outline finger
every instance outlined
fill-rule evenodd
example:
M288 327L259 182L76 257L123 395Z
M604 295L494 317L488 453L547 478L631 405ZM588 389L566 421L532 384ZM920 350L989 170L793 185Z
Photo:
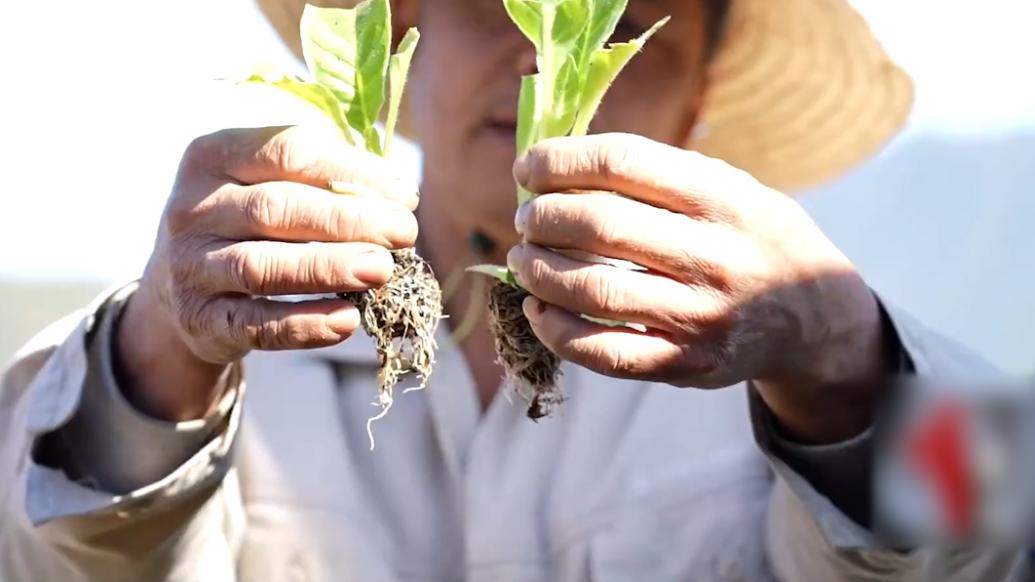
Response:
M354 306L342 300L321 300L291 303L249 298L222 296L208 303L192 318L191 329L192 337L206 338L220 347L216 351L218 360L230 361L253 349L271 350L310 349L334 345L350 337L360 325L360 314Z
M515 162L514 175L518 183L534 193L564 192L574 190L596 190L617 192L653 205L680 213L710 216L720 214L716 219L721 219L722 207L718 202L727 192L741 192L757 183L751 176L721 161L631 134L603 134L590 136L547 139L537 144Z
M586 320L570 312L529 296L523 304L524 312L535 334L546 347L561 358L605 375L620 378L646 380L657 382L682 383L688 378L705 376L713 371L714 366L706 352L698 352L689 343L673 341L673 336L663 331L651 330L643 332L627 328L603 326Z
M714 325L711 314L715 309L715 300L696 289L666 277L647 272L626 270L609 265L584 262L535 245L523 244L513 248L508 255L508 265L524 288L544 301L574 312L601 318L641 324L654 328L675 332L707 325Z
M258 296L329 293L364 290L380 286L388 282L394 268L394 262L389 251L379 246L366 243L288 243L269 241L220 242L199 253L196 262L181 267L195 272L180 274L183 280L198 280L204 288L216 293L237 293Z
M279 181L299 182L320 188L327 188L331 183L358 184L372 189L385 197L413 210L417 207L418 193L416 185L403 177L402 173L387 159L350 145L339 135L328 127L298 127L227 129L197 139L189 146L185 159L207 169L211 173L245 184Z
M720 252L727 255L742 246L728 229L623 197L604 193L585 193L580 195L550 194L541 195L519 208L515 221L517 229L527 241L545 247L560 249L574 249L601 256L625 260L661 273L685 283L703 284L722 289L729 287Z
M338 195L312 186L291 182L268 182L252 186L228 184L219 189L209 202L197 209L198 218L194 228L233 240L252 240L271 239L283 241L367 242L393 249L405 248L414 245L418 230L416 218L411 211L395 202L378 197Z

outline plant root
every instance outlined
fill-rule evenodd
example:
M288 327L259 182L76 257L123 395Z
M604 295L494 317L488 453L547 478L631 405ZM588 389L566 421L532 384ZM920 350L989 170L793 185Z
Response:
M340 297L354 303L360 311L363 328L374 341L379 360L379 387L377 404L381 407L380 413L368 421L368 435L372 422L384 417L393 402L394 389L403 375L414 372L420 384L410 389L422 389L426 386L435 362L435 332L442 317L442 292L432 270L426 261L411 248L391 252L396 265L390 280L382 287L361 292L341 293ZM371 448L373 448L373 438L371 433Z
M557 383L560 375L560 359L542 344L533 332L529 323L522 310L522 301L530 294L521 288L497 281L490 290L489 305L489 321L499 362L517 394L528 403L527 416L534 421L548 415L563 399Z

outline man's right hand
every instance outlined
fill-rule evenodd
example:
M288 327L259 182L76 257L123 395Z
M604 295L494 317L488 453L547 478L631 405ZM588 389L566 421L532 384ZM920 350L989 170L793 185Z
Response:
M116 340L120 384L127 398L146 414L171 421L202 417L219 398L218 381L228 365L254 349L273 350L305 349L333 345L347 339L361 323L356 307L335 298L297 303L270 301L265 296L330 293L365 290L386 283L394 265L389 250L413 246L418 227L413 213L418 201L417 185L401 179L385 159L348 145L330 129L296 128L227 129L195 140L184 153L174 188L163 215L154 250L139 287L124 310ZM331 182L349 185L360 195L339 195L328 190Z

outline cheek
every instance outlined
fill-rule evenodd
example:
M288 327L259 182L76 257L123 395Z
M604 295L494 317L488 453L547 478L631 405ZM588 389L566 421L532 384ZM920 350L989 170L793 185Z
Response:
M442 65L450 60L441 53L449 53L448 47L442 47L432 43L425 43L414 62L407 88L405 108L411 124L410 128L417 140L434 142L443 137L442 130L449 127L449 123L442 123L442 120L453 120L454 125L463 121L455 118L458 112L463 110L455 106L467 91L465 84L467 80L466 76L456 74L457 68Z
M690 121L696 114L696 83L689 82L689 71L675 72L670 64L653 62L664 59L633 61L622 74L606 96L593 126L593 132L619 132L634 133L659 141L675 145L683 145L688 135Z

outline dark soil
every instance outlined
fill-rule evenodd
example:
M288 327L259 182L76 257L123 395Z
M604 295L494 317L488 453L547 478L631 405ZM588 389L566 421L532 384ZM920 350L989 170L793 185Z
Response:
M374 341L380 364L379 379L379 403L382 407L382 415L391 406L394 388L404 374L415 373L420 384L412 389L424 388L434 367L436 346L434 335L442 316L442 294L438 283L428 263L411 248L392 252L396 267L390 281L382 287L362 292L342 293L341 297L353 302L360 311L364 329Z
M489 320L499 362L502 366L516 393L528 402L528 417L534 420L549 415L562 400L557 381L560 375L560 359L545 347L534 334L529 323L522 310L522 302L529 294L523 289L497 281L490 291L489 305L490 315Z

